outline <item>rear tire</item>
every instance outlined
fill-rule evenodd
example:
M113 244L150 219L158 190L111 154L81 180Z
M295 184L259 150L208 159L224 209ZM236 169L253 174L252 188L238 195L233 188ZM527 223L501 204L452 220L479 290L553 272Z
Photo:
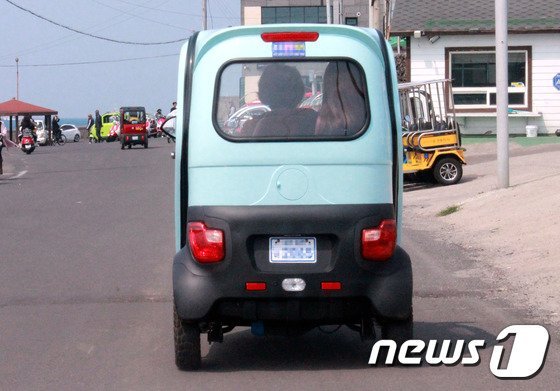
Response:
M462 166L461 162L457 159L453 158L441 158L435 165L433 169L433 175L436 181L444 186L458 183L462 177L463 173Z
M74 142L79 142L80 140L80 135L76 134L74 137Z
M174 308L174 342L176 366L181 370L186 371L199 369L201 365L201 355L200 330L197 324L189 323L179 317L175 305Z
M398 356L400 348L404 342L413 339L413 317L412 312L409 318L405 320L387 320L381 324L381 339L388 340L392 340L396 343L397 347L392 364L385 364L387 356L387 351L383 351L380 355L377 361L378 365L398 365Z
M407 340L413 339L413 319L412 314L408 319L404 320L392 320L384 322L381 326L381 333L382 339L387 339L395 341L399 347Z

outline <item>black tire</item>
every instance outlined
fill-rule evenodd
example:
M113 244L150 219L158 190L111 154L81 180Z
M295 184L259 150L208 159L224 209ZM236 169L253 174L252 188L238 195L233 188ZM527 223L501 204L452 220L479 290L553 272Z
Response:
M433 176L437 182L445 186L448 185L452 185L458 183L461 179L463 174L462 163L458 159L452 158L441 158L435 165L433 169Z
M199 369L201 365L201 355L200 330L197 324L189 323L179 318L176 308L174 307L174 338L175 358L176 366L181 370L186 371Z
M121 150L124 150L125 146L125 144L124 139L121 143Z
M74 137L74 142L79 142L80 140L80 135L78 134L77 133Z
M388 340L393 340L397 346L393 363L387 365L397 365L398 361L397 359L400 348L404 342L413 339L413 317L412 312L409 318L405 320L385 320L381 325L381 339ZM387 355L387 351L383 351L380 355L377 361L377 365L385 365Z
M144 144L144 148L148 148L148 143L147 140Z
M132 144L130 142L128 145L128 149L131 149L132 148Z
M404 320L386 320L381 326L381 333L382 339L387 339L395 341L397 344L397 346L401 346L405 342L408 340L413 339L413 319L412 314L408 319Z

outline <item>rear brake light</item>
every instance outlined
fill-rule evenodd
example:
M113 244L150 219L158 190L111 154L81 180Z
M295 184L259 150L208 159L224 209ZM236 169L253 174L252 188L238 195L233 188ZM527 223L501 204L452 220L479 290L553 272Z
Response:
M223 261L225 255L224 234L222 230L209 228L202 222L190 222L187 229L190 248L193 256L199 263L211 263Z
M319 34L318 32L272 32L268 33L262 33L261 37L264 42L314 42L318 40Z
M262 291L266 290L266 283L264 282L246 282L245 287L247 291Z
M341 282L332 281L330 282L322 282L321 285L321 289L324 290L332 291L333 290L341 290L342 288Z
M361 249L362 257L367 260L380 261L386 261L392 256L396 245L397 229L395 220L383 220L378 227L374 228L363 229L361 237Z

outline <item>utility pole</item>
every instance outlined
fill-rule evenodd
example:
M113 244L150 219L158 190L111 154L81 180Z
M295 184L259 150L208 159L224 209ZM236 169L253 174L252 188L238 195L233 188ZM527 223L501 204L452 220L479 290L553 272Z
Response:
M332 19L331 4L331 0L326 0L326 10L327 20L327 24L332 24Z
M333 9L334 13L333 18L333 23L336 24L342 24L342 17L341 13L342 5L342 0L333 0Z
M15 59L16 65L16 99L19 100L19 58L16 57Z
M499 188L505 188L509 187L509 142L508 119L508 19L508 0L495 0L495 34L496 58L497 122L497 158L498 184Z
M202 0L202 30L207 30L207 0Z
M385 7L385 0L370 0L369 13L369 27L377 29L385 33L384 29Z

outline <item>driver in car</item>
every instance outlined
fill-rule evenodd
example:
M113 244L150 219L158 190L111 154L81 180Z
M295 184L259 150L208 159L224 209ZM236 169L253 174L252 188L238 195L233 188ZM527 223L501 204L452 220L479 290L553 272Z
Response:
M271 110L258 118L247 121L243 127L242 132L245 136L262 137L313 136L315 131L315 123L318 115L314 110L307 108L297 108L304 95L304 84L298 71L294 68L284 64L274 64L267 65L258 83L259 89L259 97L262 103L269 106Z

